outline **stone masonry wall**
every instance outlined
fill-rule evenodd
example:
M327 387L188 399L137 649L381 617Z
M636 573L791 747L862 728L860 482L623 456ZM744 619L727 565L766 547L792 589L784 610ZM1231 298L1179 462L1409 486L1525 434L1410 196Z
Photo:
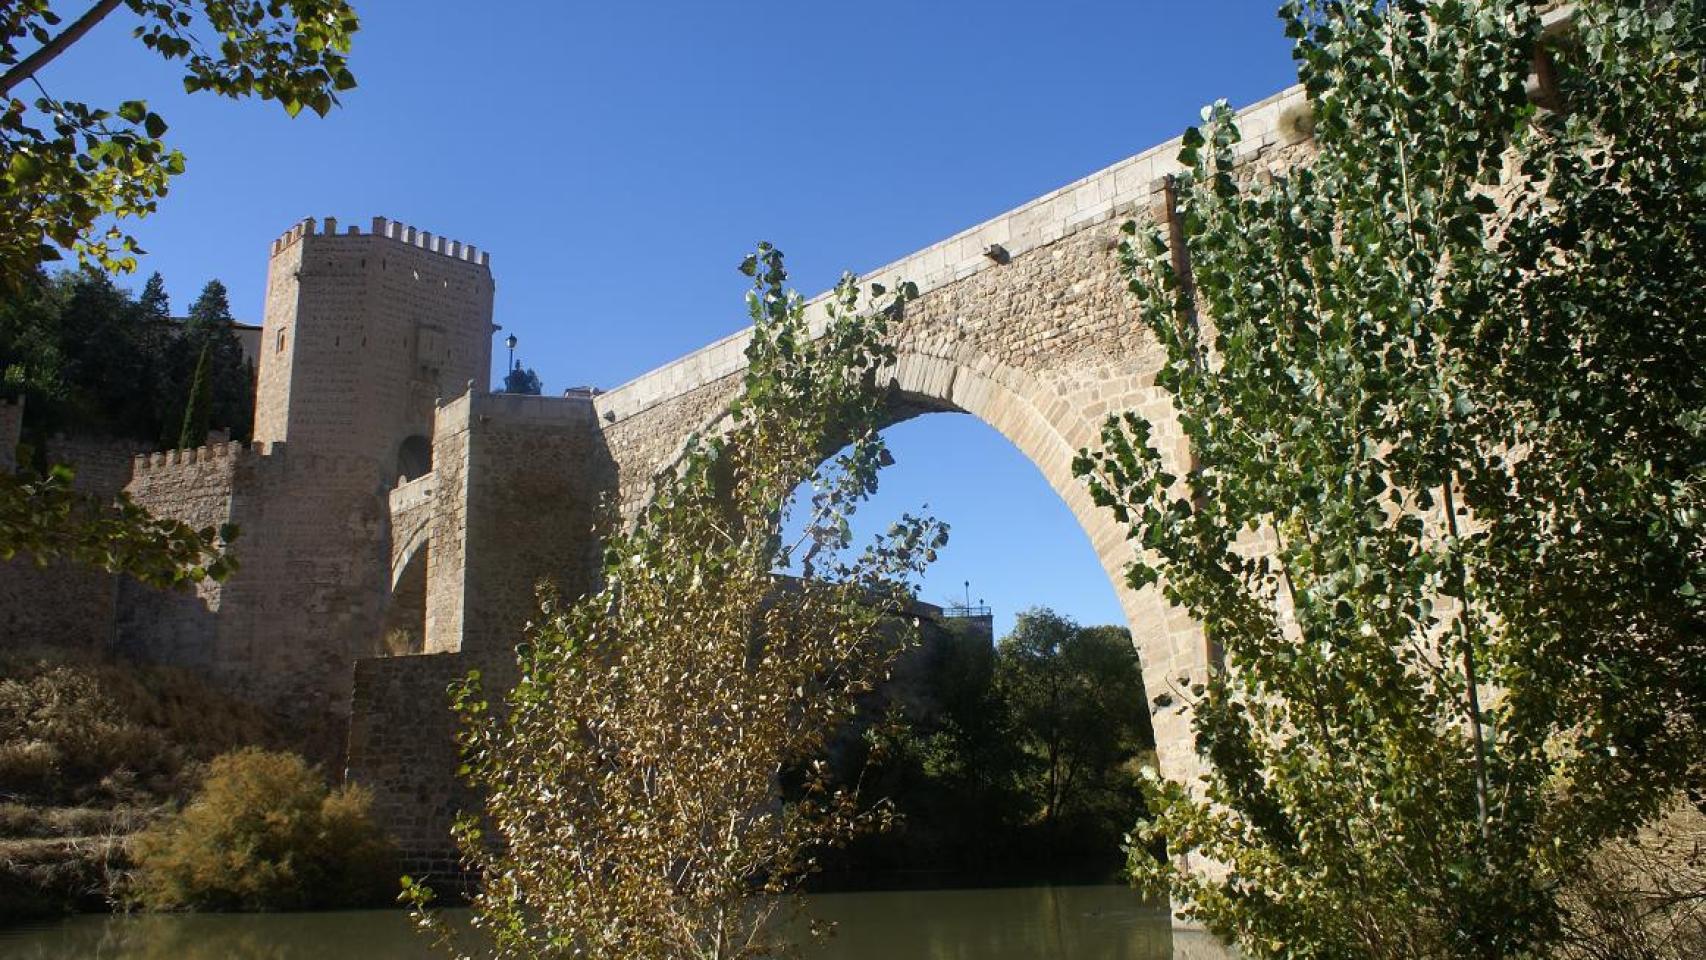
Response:
M16 646L61 646L105 650L114 642L119 578L96 569L58 561L41 567L27 556L0 563L0 630ZM75 471L73 486L79 491L104 497L115 495L128 482L132 458L141 445L134 442L97 437L75 438L57 436L50 439L43 453L48 463L70 465ZM22 402L0 404L0 443L8 454L15 452L22 426Z
M455 719L449 708L448 687L470 670L468 658L451 653L358 660L355 665L348 747L349 781L371 790L375 820L383 825L404 853L402 869L413 877L459 877L457 856L450 841L450 828L458 811L479 809L476 801L456 777Z
M466 545L471 417L474 399L470 393L438 408L434 431L434 476L427 548L426 595L424 607L425 650L430 653L459 652L462 647L467 596L467 554Z
M231 444L139 458L128 492L151 511L201 527L235 523L240 532L231 547L240 569L223 584L203 583L191 594L164 594L127 583L122 595L119 643L124 650L145 659L201 669L232 692L291 716L335 724L346 717L353 660L376 652L384 597L389 588L387 526L376 464L366 458L300 453L281 443L249 446Z
M496 395L475 398L472 405L473 428L468 432L467 495L463 529L466 570L463 634L458 649L496 667L509 663L526 624L536 610L535 585L547 579L568 597L579 596L596 586L601 555L601 502L613 486L613 470L589 401L584 399Z

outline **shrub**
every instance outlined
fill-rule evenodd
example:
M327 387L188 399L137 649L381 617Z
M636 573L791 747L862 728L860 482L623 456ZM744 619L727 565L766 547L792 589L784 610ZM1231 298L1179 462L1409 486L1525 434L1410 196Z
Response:
M247 748L213 759L203 788L182 811L139 834L132 844L137 867L129 896L148 909L264 910L321 908L379 903L387 898L394 882L391 846L369 816L369 795L359 787L328 788L318 772L298 755Z

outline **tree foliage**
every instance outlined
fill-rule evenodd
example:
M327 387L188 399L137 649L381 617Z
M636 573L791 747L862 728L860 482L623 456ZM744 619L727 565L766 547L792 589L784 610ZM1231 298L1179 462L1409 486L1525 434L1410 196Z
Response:
M358 19L344 0L94 0L77 19L65 24L49 0L18 0L0 10L0 210L0 288L12 290L27 282L39 263L60 258L60 250L72 250L81 262L117 272L134 269L138 245L114 221L151 214L185 164L183 156L162 140L168 124L142 100L125 100L112 108L54 97L41 76L44 68L122 5L137 17L132 36L165 59L183 62L185 89L235 98L254 96L278 102L292 117L305 107L323 115L336 103L336 94L356 85L345 61Z
M154 517L123 494L111 500L74 489L72 470L56 466L43 476L28 473L0 476L0 562L24 555L39 566L60 561L126 574L154 587L181 587L208 579L223 580L236 570L237 561L225 548L239 533L234 525L199 530L179 521Z
M214 279L207 282L191 307L178 335L171 339L165 356L171 384L179 388L189 385L175 400L180 404L194 402L198 395L195 374L204 352L208 358L207 379L200 389L206 392L206 426L222 428L234 439L247 440L251 435L254 412L256 370L246 357L235 331L236 322L231 312L226 288L221 281ZM189 437L194 443L180 439L179 448L205 444L206 428Z
M208 432L208 421L212 398L212 383L209 371L210 345L204 344L198 356L189 388L187 403L177 446L181 449L192 449L205 444Z
M206 578L223 579L235 569L235 559L221 552L236 530L197 529L153 517L123 496L115 501L76 490L70 469L50 464L47 438L56 433L119 437L150 443L180 439L193 370L182 361L209 349L212 424L246 437L252 412L253 374L232 331L221 285L210 283L220 309L179 327L171 318L163 283L155 274L137 300L98 272L76 271L34 280L27 294L0 302L0 383L25 401L23 473L0 476L0 560L24 554L39 563L66 561L129 574L154 586L183 586Z
M857 838L846 850L826 857L824 885L881 883L899 872L1014 882L1105 880L1124 870L1118 847L1141 800L1138 769L1154 746L1135 651L1124 627L1082 626L1046 608L1021 612L1013 630L997 647L986 632L953 620L923 628L921 645L898 661L892 679L860 707L860 718L832 743L832 768L842 782L859 782L865 795L892 801L898 822L891 832Z
M772 919L783 895L813 869L815 851L883 821L883 814L829 783L818 753L910 638L913 629L898 619L918 574L946 540L943 525L908 515L859 554L851 553L850 512L875 489L885 399L876 372L894 359L883 334L912 291L873 290L866 301L850 276L837 286L821 328L808 327L802 299L786 289L781 254L765 244L742 265L755 284L747 299L754 324L744 384L721 431L692 441L681 464L662 476L635 529L610 537L602 590L570 603L548 596L518 655L519 679L499 705L490 704L476 675L457 692L467 776L486 798L483 818L465 818L456 830L463 854L482 879L473 914L497 957L677 958L774 956L787 948ZM804 481L812 491L805 535L796 543L782 540L794 490ZM808 773L804 797L790 805L779 802L780 774L801 763ZM777 575L797 555L809 576L796 580Z
M1050 830L1086 821L1093 831L1100 821L1128 817L1137 797L1133 766L1141 754L1154 746L1137 654L1127 630L1117 627L1085 627L1051 610L1020 612L1012 632L999 643L996 668L996 687L1010 715L1014 738L1032 761L1025 782L1040 802L1042 824Z
M1161 377L1193 448L1190 464L1167 464L1135 415L1109 422L1102 449L1079 458L1097 500L1130 525L1141 556L1129 577L1191 612L1225 658L1190 709L1209 775L1201 791L1158 784L1139 837L1223 866L1204 871L1134 853L1133 873L1256 957L1546 956L1562 928L1558 892L1608 838L1629 834L1699 777L1706 717L1706 509L1700 477L1706 476L1706 329L1698 294L1706 283L1706 32L1699 3L1583 0L1567 35L1544 39L1540 5L1514 0L1308 0L1282 9L1314 118L1313 160L1262 183L1234 161L1240 131L1223 105L1185 134L1178 217L1195 284L1184 283L1163 233L1136 229L1122 251L1144 323L1168 351ZM1542 110L1524 92L1534 65L1557 84Z
M210 347L210 427L225 430L237 440L251 435L255 386L253 365L245 359L222 284L210 280L184 320L173 318L160 276L154 274L137 298L101 274L84 270L37 278L25 293L0 303L0 390L26 400L25 440L40 451L53 434L115 437L171 447L178 441L196 364L204 346Z

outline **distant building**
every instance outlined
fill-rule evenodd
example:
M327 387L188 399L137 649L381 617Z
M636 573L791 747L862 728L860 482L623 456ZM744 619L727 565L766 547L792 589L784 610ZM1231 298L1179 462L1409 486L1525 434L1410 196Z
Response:
M242 348L244 359L251 367L258 367L263 327L234 320L231 327ZM171 322L181 330L188 322L188 317L172 317Z

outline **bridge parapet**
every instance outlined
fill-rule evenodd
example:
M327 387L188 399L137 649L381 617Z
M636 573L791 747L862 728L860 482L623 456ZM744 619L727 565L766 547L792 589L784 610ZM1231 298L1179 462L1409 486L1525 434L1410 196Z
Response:
M860 280L888 285L910 280L923 294L1000 267L1013 258L1099 224L1148 209L1162 189L1164 178L1181 170L1176 158L1182 142L1176 137L907 256L863 274ZM742 330L597 396L593 401L602 421L616 423L664 401L743 370L750 331ZM1236 149L1241 162L1257 161L1273 149L1294 145L1308 139L1306 100L1301 86L1295 86L1238 111L1242 139ZM815 326L824 321L828 292L814 296L808 305Z
M597 419L592 395L550 396L499 393L475 396L472 401L472 411L476 416L495 417L511 421L566 424L591 424Z
M395 517L430 503L433 496L436 479L435 473L429 472L417 478L399 484L389 492L389 508L391 515Z

